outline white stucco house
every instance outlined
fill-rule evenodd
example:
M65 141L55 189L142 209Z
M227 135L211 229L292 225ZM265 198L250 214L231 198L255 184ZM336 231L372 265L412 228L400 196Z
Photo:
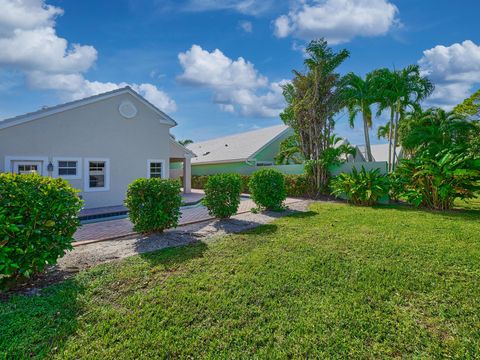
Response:
M141 177L154 177L169 178L170 162L183 162L183 186L185 192L190 192L191 162L194 153L176 142L170 135L170 129L178 124L175 121L129 87L116 90L86 98L0 121L0 171L20 173L36 172L44 176L61 177L69 181L73 187L77 188L85 202L85 208L93 208L122 205L128 185L134 180Z

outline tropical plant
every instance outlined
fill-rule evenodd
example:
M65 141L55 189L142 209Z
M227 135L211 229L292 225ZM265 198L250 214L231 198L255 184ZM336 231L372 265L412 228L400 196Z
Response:
M372 112L371 107L376 101L377 91L373 85L372 74L368 74L365 79L353 73L349 73L344 77L343 81L345 85L344 92L345 100L349 115L349 123L352 128L354 127L355 120L358 114L362 113L363 127L367 161L371 162L373 160L370 143L369 130L372 126Z
M419 103L430 95L434 89L433 83L426 77L421 75L419 66L415 65L411 65L401 70L378 69L371 73L372 86L377 90L378 109L377 114L378 116L386 110L390 111L389 130L389 162L389 170L394 170L398 158L396 151L398 142L398 133L399 125L404 118L407 112L419 108Z
M285 179L284 175L279 171L275 169L262 169L253 173L249 183L249 187L252 199L260 208L277 211L283 209L283 202L286 198Z
M284 86L284 94L287 106L281 115L282 120L288 125L293 128L298 136L301 150L306 160L313 160L311 175L318 193L325 188L329 178L328 169L324 168L319 161L324 150L329 147L329 139L332 134L334 126L334 117L345 105L344 101L341 77L335 70L349 57L349 52L345 49L338 52L332 50L324 39L311 41L306 50L308 57L304 62L307 68L305 72L293 71L295 76L291 83Z
M353 166L351 173L342 173L332 179L331 186L332 194L338 197L346 197L348 201L356 205L363 205L370 206L375 204L383 197L388 196L389 186L389 181L387 176L381 174L379 169L370 170L368 171L362 166L360 172Z
M205 187L205 196L202 203L208 208L209 214L218 218L228 218L236 214L240 203L240 197L242 185L242 180L239 174L217 174L209 177Z
M179 181L171 179L149 178L151 179L139 178L131 183L128 188L125 204L129 210L129 217L134 226L134 230L141 233L148 233L161 232L165 229L177 226L180 215L180 208L182 201L180 193L181 187Z
M480 158L471 153L466 153L458 149L449 149L447 148L432 156L428 151L417 154L411 159L403 159L396 171L397 180L402 184L404 190L399 193L410 203L414 205L439 210L444 210L451 209L456 198L464 199L468 199L476 197L476 193L480 190Z
M406 117L405 121L400 128L400 134L401 144L405 150L412 154L428 151L433 156L443 150L459 147L463 147L467 150L470 139L480 136L477 128L473 122L468 120L465 116L452 111L448 112L439 108L431 108L423 112L418 112Z
M377 130L377 138L380 139L385 139L390 140L390 136L394 135L392 134L394 133L390 131L390 124L389 122L382 126L379 126Z
M304 157L301 151L299 139L298 135L294 134L283 140L280 144L280 148L278 153L275 158L275 162L277 165L292 164L300 164L304 162Z
M80 223L77 216L82 206L82 200L78 197L77 190L73 189L66 180L43 177L36 174L21 175L13 174L0 174L0 283L6 280L22 277L29 277L35 273L41 271L48 265L52 265L68 250L72 249L73 236Z

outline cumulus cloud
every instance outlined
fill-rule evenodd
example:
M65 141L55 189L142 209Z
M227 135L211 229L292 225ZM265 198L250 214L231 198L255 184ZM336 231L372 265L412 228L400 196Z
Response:
M432 105L450 108L460 102L471 94L474 85L480 83L480 47L470 40L466 40L461 43L456 43L449 46L438 45L423 52L423 56L419 61L423 74L427 75L433 80L436 85L436 89L428 101Z
M358 36L369 37L383 35L399 22L397 18L398 8L387 0L299 0L287 15L282 15L274 21L274 32L276 36L282 38L291 35L297 38L308 40L324 36L331 44L345 43Z
M236 112L246 116L275 117L282 111L284 104L281 85L286 81L269 83L268 78L258 73L253 64L240 57L236 60L232 60L217 49L210 52L195 44L188 50L178 55L179 60L184 72L177 77L181 83L213 89L214 95L214 102L218 104L221 110L229 112Z
M63 14L63 10L57 7L48 5L42 0L0 0L0 59L0 69L19 71L24 74L28 86L37 89L44 89L60 91L63 98L68 100L80 98L115 89L127 85L126 83L105 83L87 80L84 75L93 65L97 58L97 51L93 46L76 44L69 44L67 40L58 36L55 30L55 21L56 17ZM168 95L151 84L129 84L154 104L165 111L174 111L176 107L174 102Z
M186 9L190 11L202 11L225 10L230 10L250 15L258 15L265 12L271 8L273 4L273 0L189 0L186 5Z

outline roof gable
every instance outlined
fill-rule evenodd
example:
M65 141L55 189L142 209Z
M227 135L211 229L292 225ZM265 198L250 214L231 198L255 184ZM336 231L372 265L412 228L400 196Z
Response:
M155 112L159 116L162 123L172 126L172 127L178 125L175 121L128 86L82 99L46 108L33 112L28 113L0 121L0 130L13 126L32 121L47 117L48 116L91 104L123 94L129 94L136 98L151 110Z
M252 158L288 131L293 131L288 126L282 125L270 127L219 138L201 142L195 143L188 145L188 149L194 152L198 156L192 160L192 164L222 163L231 162L238 162L245 161Z

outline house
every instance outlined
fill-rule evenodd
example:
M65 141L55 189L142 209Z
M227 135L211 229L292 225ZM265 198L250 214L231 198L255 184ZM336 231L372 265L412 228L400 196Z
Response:
M175 121L129 87L119 89L8 119L0 122L0 171L20 173L36 172L44 176L60 177L69 181L73 187L77 188L85 202L85 208L92 208L122 205L128 185L136 179L154 177L169 178L170 162L183 162L183 169L184 192L190 192L191 170L190 163L194 153L173 140L170 135L170 129L176 125Z
M371 145L371 150L373 161L378 162L387 162L388 164L389 158L389 144L377 144L375 145ZM367 157L365 145L360 145L356 147L360 150L361 157L363 157L363 161L366 161ZM397 161L403 158L403 150L401 146L397 146L396 151L397 157Z
M230 172L242 174L250 174L255 167L275 165L275 157L279 151L281 142L288 137L294 134L293 128L283 125L278 125L219 138L191 144L186 147L197 155L192 161L192 175L206 175Z

